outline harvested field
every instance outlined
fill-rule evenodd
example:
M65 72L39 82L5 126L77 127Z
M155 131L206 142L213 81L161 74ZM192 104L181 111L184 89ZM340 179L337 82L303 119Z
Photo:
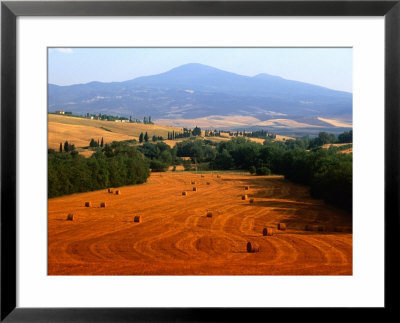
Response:
M352 248L351 215L310 197L307 187L291 183L279 176L253 176L224 173L223 178L217 179L216 174L205 174L203 179L199 174L171 172L173 173L152 174L146 184L122 187L123 195L108 194L107 189L49 199L48 204L48 275L352 275ZM273 236L263 236L263 228L277 228L279 223L285 223L286 231L274 230ZM245 193L256 200L251 204L242 202L243 188L246 184L251 188ZM191 191L194 178L199 191L182 198L182 191ZM247 245L249 241L258 248L259 252L248 252ZM66 217L68 213L74 214L73 221L67 221ZM91 201L94 207L85 207L85 201ZM99 208L100 202L106 202L107 208ZM140 222L133 222L134 217L140 215ZM305 231L307 225L313 231ZM212 218L206 215L212 211Z
M76 148L88 146L91 138L98 139L104 138L104 143L108 143L115 141L138 139L141 132L148 132L150 137L154 135L166 138L169 131L179 132L183 130L179 128L172 128L158 125L146 124L126 123L85 119L87 118L81 118L52 114L48 114L48 148L52 148L58 151L60 142L64 143L66 141L75 144ZM91 152L85 152L86 157L90 156Z

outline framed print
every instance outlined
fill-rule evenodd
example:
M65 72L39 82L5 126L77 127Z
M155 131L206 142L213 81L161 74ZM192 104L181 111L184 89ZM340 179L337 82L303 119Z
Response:
M203 321L236 321L277 308L364 308L395 309L395 299L391 295L398 283L394 256L398 242L399 102L399 1L210 1L38 2L6 1L2 2L2 63L1 136L2 140L1 255L1 319L5 321Z

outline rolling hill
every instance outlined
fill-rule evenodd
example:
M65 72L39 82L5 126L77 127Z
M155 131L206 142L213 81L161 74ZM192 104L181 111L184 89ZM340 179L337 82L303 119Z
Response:
M227 122L222 127L231 128L254 126L274 128L293 128L293 121L305 127L336 128L335 123L351 127L352 113L352 94L266 74L261 74L251 77L237 74L200 64L193 63L180 66L161 74L136 78L128 81L107 83L95 82L65 86L48 84L48 112L59 110L71 111L75 114L98 113L140 118L151 115L154 121L161 120L161 124L178 126L173 120L180 120L179 126L192 126L199 120L209 118L211 128L220 120L250 117L250 121L240 124Z

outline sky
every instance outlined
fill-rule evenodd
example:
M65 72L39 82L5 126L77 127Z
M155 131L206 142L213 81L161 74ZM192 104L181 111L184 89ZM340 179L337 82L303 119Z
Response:
M52 84L67 85L96 81L103 82L119 82L133 79L140 76L159 74L181 65L189 63L200 63L238 74L249 76L265 73L282 77L288 79L314 84L341 91L352 92L352 48L347 48L48 48L48 82Z

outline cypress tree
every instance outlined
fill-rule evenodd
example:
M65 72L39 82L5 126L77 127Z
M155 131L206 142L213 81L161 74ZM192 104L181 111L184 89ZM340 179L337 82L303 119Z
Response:
M64 150L65 152L69 152L69 146L68 141L65 141L64 146Z
M148 142L149 138L147 131L144 136L145 143L146 142Z
M89 145L91 147L95 147L95 142L93 138L92 138Z
M59 152L61 153L63 150L62 142L61 144L60 142Z
M103 137L102 137L100 146L103 147L104 145Z
M143 133L142 131L139 137L139 143L142 143L143 141Z

